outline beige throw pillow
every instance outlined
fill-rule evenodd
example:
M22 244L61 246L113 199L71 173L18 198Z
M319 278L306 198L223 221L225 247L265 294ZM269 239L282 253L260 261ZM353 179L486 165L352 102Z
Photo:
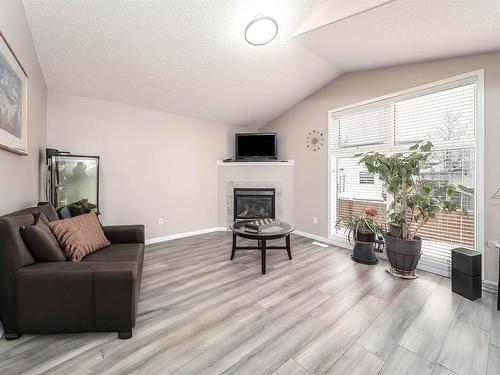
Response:
M95 212L90 213L58 221L50 222L50 228L61 245L69 259L77 262L87 255L110 245L110 243L105 236L100 223Z

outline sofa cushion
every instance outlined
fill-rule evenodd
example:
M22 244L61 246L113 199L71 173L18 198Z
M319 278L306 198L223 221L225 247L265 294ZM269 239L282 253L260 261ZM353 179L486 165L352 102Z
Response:
M20 229L21 235L32 255L37 262L55 262L66 261L66 257L64 252L61 248L56 238L53 234L49 226L49 221L45 214L41 213L38 216L34 225L26 226L22 226Z
M104 249L94 253L88 255L81 261L86 262L131 262L136 262L142 258L144 245L136 243L132 243L128 244L112 244Z
M46 217L47 217L49 221L54 221L59 220L57 213L54 208L50 203L46 202L39 202L38 205L39 206L26 208L15 212L13 212L1 217L16 217L24 215L31 215L35 215L35 218L39 213L44 213ZM32 216L32 220L34 217Z
M60 243L69 259L73 261L79 261L85 256L110 245L104 234L100 223L95 213L89 213L83 215L58 221L50 222L50 228Z
M38 212L44 214L48 220L50 222L59 220L59 218L56 211L52 205L50 203L46 202L39 202L37 208Z

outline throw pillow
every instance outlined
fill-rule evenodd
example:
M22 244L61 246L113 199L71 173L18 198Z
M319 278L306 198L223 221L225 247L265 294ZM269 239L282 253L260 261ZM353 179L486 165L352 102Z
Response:
M58 240L70 260L78 262L87 255L110 245L110 243L105 236L100 223L96 214L92 212L71 218L50 222L50 228Z
M37 262L55 262L66 261L66 257L57 240L49 227L49 219L42 213L38 215L38 216L34 225L20 228L21 235L32 255Z

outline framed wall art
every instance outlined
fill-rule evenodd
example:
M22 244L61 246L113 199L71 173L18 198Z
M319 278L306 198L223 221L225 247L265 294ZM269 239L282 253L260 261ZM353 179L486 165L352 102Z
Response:
M8 43L4 35L0 31L0 148L22 155L28 155L28 77L25 71L10 45Z

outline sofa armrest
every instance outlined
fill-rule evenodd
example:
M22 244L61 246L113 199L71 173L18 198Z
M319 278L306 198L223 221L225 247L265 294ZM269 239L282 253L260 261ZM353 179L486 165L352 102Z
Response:
M19 269L16 275L17 291L17 306L18 328L19 333L56 333L98 331L130 331L134 325L134 298L135 274L129 269L122 269L120 263L110 264L98 263L90 264L67 262L52 262L50 263L39 263Z
M127 243L145 243L145 232L144 225L119 225L117 226L103 226L103 230L106 237L112 244Z

